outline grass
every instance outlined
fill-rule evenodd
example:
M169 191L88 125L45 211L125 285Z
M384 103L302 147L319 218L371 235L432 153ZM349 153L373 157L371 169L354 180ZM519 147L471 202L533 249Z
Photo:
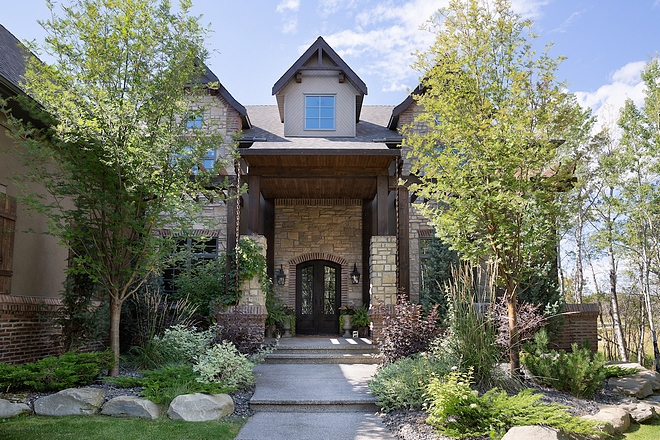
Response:
M76 440L80 439L91 440L111 440L124 438L134 440L174 440L189 439L202 440L211 439L216 440L233 439L246 421L239 419L227 421L193 422L174 421L164 418L152 420L98 416L71 416L63 417L25 416L8 419L0 419L0 439L7 440L56 440L65 439Z
M655 440L660 439L660 419L655 419L652 423L648 424L633 424L630 430L621 437L621 439L632 440Z

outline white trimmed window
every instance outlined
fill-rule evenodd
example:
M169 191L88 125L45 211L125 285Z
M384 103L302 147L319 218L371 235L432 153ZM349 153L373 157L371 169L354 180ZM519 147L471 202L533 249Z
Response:
M335 130L335 95L305 95L305 130Z

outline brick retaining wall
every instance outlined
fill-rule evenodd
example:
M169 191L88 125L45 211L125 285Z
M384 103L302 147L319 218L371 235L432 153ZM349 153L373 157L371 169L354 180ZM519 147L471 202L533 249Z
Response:
M580 345L586 341L588 342L592 351L596 352L598 349L598 324L599 308L598 304L566 304L563 316L565 321L564 325L554 339L552 348L560 350L571 351L571 344L576 343Z
M61 328L53 324L52 319L61 303L58 298L44 298L6 295L0 295L0 363L19 364L33 362L48 356L58 355L62 353Z

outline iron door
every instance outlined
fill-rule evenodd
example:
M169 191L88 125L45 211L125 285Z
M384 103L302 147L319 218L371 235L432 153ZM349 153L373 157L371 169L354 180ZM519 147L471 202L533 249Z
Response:
M323 260L313 260L297 265L296 288L296 333L301 334L338 334L340 298L340 282L341 266L335 263Z

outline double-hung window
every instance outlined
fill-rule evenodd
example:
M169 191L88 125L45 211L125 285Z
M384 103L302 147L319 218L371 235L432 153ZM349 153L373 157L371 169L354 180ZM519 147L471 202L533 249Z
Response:
M305 95L305 130L335 130L335 95Z

